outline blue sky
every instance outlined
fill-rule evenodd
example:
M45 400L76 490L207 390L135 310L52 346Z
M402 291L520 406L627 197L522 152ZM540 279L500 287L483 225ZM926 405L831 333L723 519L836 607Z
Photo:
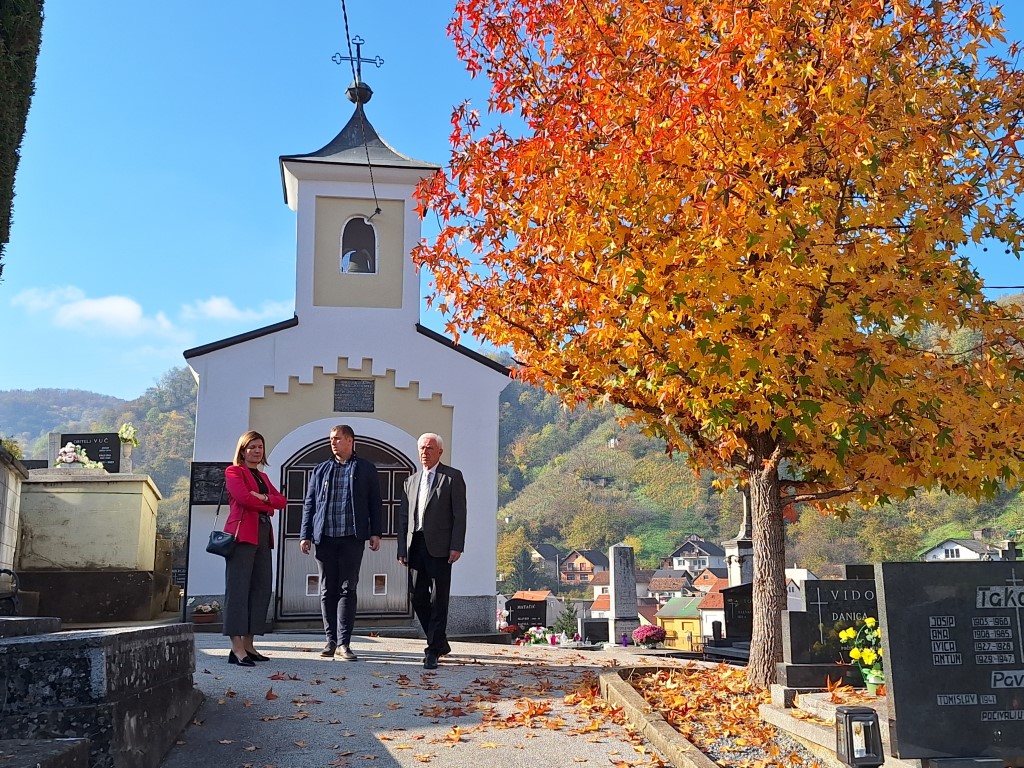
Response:
M0 327L5 328L0 390L52 387L86 389L132 400L172 367L184 365L183 350L282 320L293 314L296 216L283 203L278 156L312 151L326 144L348 120L353 106L343 97L352 72L330 61L334 52L347 53L340 0L229 0L152 3L135 0L48 0L34 97L17 177L12 237L6 249L0 293ZM467 99L484 108L487 83L469 79L444 31L454 3L450 0L347 0L350 33L365 38L364 56L384 58L383 68L364 65L363 76L376 93L366 112L377 131L400 152L422 160L447 164L451 106ZM1024 285L1024 265L995 251L975 261L989 285ZM1012 10L1008 20L1009 38L1024 39L1024 10ZM425 323L441 331L441 319L424 314ZM427 220L423 233L436 231Z

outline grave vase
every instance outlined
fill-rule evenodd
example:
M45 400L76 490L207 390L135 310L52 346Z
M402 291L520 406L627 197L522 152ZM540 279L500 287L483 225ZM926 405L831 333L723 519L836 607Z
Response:
M864 680L867 691L870 695L877 695L879 688L885 686L885 680L884 671L870 668L862 668L861 673Z

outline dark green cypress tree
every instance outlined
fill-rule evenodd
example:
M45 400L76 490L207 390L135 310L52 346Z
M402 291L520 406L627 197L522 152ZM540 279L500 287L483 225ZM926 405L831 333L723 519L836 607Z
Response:
M36 63L40 46L43 15L43 0L1 0L0 5L0 99L0 278L3 272L3 250L9 240L13 208L14 184L27 117L34 89Z

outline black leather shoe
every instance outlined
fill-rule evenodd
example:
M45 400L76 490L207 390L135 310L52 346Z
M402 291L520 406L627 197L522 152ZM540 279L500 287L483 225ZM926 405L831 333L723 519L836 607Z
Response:
M248 656L244 656L240 658L237 657L233 650L229 652L228 663L233 665L237 665L247 667L255 667L256 665L254 661Z
M247 652L247 656L254 661L259 662L265 662L270 660L270 658L254 650Z
M438 657L435 653L428 651L425 656L423 665L424 669L432 670L438 668Z
M320 654L320 656L326 658L333 658L337 648L337 644L328 642Z
M439 658L445 656L452 654L452 650L450 645L446 640L440 652L437 654Z

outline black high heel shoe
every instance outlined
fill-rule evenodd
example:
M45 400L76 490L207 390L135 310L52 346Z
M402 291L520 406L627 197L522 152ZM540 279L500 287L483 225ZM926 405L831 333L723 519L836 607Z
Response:
M256 665L254 661L249 656L237 657L233 650L230 650L228 658L228 663L230 664L248 667L255 667Z
M254 661L259 662L263 662L270 661L270 658L254 650L247 652L247 656Z

